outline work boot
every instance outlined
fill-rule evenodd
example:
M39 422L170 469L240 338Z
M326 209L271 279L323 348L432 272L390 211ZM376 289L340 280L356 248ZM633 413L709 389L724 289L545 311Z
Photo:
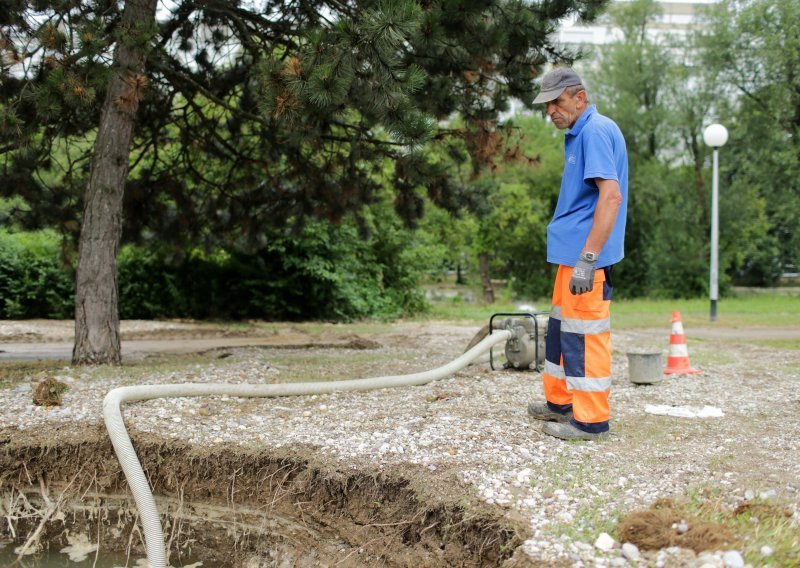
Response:
M542 432L560 439L567 440L582 440L589 441L608 439L609 432L589 433L578 428L571 423L566 423L548 423L543 425Z
M560 422L568 422L573 416L572 410L568 410L563 414L553 410L549 407L547 403L541 403L535 402L529 404L527 410L529 416L538 420Z

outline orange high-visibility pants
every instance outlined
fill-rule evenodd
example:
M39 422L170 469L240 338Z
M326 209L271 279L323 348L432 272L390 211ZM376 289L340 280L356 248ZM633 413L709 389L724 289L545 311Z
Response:
M611 343L610 339L611 267L596 269L593 290L580 295L574 295L568 290L573 268L559 264L555 283L548 326L544 375L544 389L547 402L551 409L563 413L571 408L573 412L572 424L586 432L603 432L609 430L610 410L608 400L611 383Z

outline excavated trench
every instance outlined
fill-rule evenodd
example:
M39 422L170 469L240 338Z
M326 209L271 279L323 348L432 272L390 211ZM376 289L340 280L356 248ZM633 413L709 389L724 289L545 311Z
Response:
M172 440L141 436L133 441L158 501L172 565L181 566L201 559L204 566L492 566L505 564L521 541L521 529L512 521L466 499L444 497L421 486L413 471L388 472L345 470L315 460L311 448L296 448L284 454L223 448L210 450L178 445ZM0 432L1 536L23 542L33 535L41 547L64 547L69 535L86 534L104 550L127 551L133 556L145 557L143 538L137 524L137 513L123 474L104 429L81 433L53 432L19 436L11 431Z

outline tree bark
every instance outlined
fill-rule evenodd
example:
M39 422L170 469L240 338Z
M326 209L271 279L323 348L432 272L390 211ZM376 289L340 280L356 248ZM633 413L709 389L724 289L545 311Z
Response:
M493 286L489 274L489 257L488 253L479 253L479 267L480 275L483 287L484 297L484 301L489 304L493 304L495 300Z
M85 197L84 211L79 243L79 257L76 278L75 321L75 341L72 358L72 364L121 364L118 302L117 259L122 229L123 194L128 175L130 147L138 104L146 84L143 74L148 46L147 36L155 29L155 15L157 0L126 0L117 36L113 73L103 106Z

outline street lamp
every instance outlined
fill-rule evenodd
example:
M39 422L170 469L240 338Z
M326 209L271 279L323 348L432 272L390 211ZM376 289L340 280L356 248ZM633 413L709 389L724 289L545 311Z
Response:
M719 207L718 189L719 181L718 149L728 141L728 131L722 124L712 124L705 128L703 135L704 142L713 148L712 206L711 217L711 248L710 271L710 321L714 322L717 318L718 280L718 247L719 229L718 225Z

